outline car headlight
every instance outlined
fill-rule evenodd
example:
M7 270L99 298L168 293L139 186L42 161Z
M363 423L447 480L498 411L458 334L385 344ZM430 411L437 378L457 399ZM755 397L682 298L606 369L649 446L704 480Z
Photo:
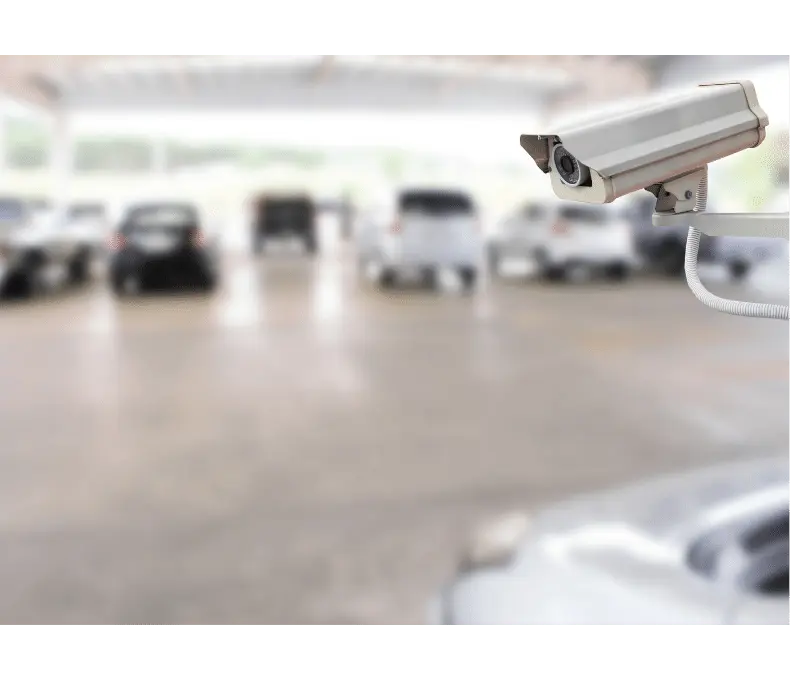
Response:
M521 542L527 534L531 524L529 516L523 513L511 513L481 526L474 533L462 553L458 567L459 573L466 573L477 570L505 565L513 559Z

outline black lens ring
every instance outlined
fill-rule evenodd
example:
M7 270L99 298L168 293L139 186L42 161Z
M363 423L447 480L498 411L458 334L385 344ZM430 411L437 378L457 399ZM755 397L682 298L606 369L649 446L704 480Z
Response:
M576 158L571 154L561 145L556 145L553 151L554 161L554 165L563 182L571 186L577 186L580 182L580 165ZM570 171L567 170L567 165L569 161L572 165Z

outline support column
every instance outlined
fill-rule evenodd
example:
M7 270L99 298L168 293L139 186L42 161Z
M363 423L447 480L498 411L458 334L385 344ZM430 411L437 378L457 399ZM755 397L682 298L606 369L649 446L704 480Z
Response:
M158 137L151 140L151 161L150 170L152 175L157 176L164 176L168 171L168 162L167 143L164 138Z
M50 161L50 168L52 175L52 189L53 217L57 220L65 219L67 208L71 199L71 186L74 170L74 142L71 115L66 111L62 109L54 111L53 131Z

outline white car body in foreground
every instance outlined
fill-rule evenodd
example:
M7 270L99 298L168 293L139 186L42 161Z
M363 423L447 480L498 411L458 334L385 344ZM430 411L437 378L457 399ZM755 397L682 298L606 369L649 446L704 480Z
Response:
M535 261L542 275L552 278L562 278L574 268L600 269L614 278L624 278L637 263L632 228L619 212L610 206L586 205L556 201L532 202L504 219L499 225L488 246L489 264L495 272L501 261L511 257L524 257Z
M57 220L48 209L36 209L25 199L14 197L0 197L0 289L4 289L13 284L30 294L55 287L65 282L81 283L89 278L91 261L94 253L93 243L82 234L71 229L69 225Z
M361 217L357 232L358 259L361 266L376 264L380 270L380 281L387 285L403 274L418 274L434 280L440 269L454 269L466 287L473 287L482 266L483 241L477 208L467 192L444 189L416 188L402 190L387 197Z
M455 576L433 603L430 615L431 623L458 624L711 624L737 623L788 624L788 463L786 455L779 459L740 463L663 478L611 492L588 496L550 508L526 523L518 514L481 532L472 543Z

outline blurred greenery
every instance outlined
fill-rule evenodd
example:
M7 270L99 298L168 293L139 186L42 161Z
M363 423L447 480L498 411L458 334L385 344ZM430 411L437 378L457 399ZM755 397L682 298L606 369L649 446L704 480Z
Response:
M760 209L775 196L777 191L787 191L789 170L788 165L788 131L784 129L770 131L761 145L750 152L737 154L728 160L724 177L725 187L720 187L716 190L726 189L730 193L732 201L746 209Z

